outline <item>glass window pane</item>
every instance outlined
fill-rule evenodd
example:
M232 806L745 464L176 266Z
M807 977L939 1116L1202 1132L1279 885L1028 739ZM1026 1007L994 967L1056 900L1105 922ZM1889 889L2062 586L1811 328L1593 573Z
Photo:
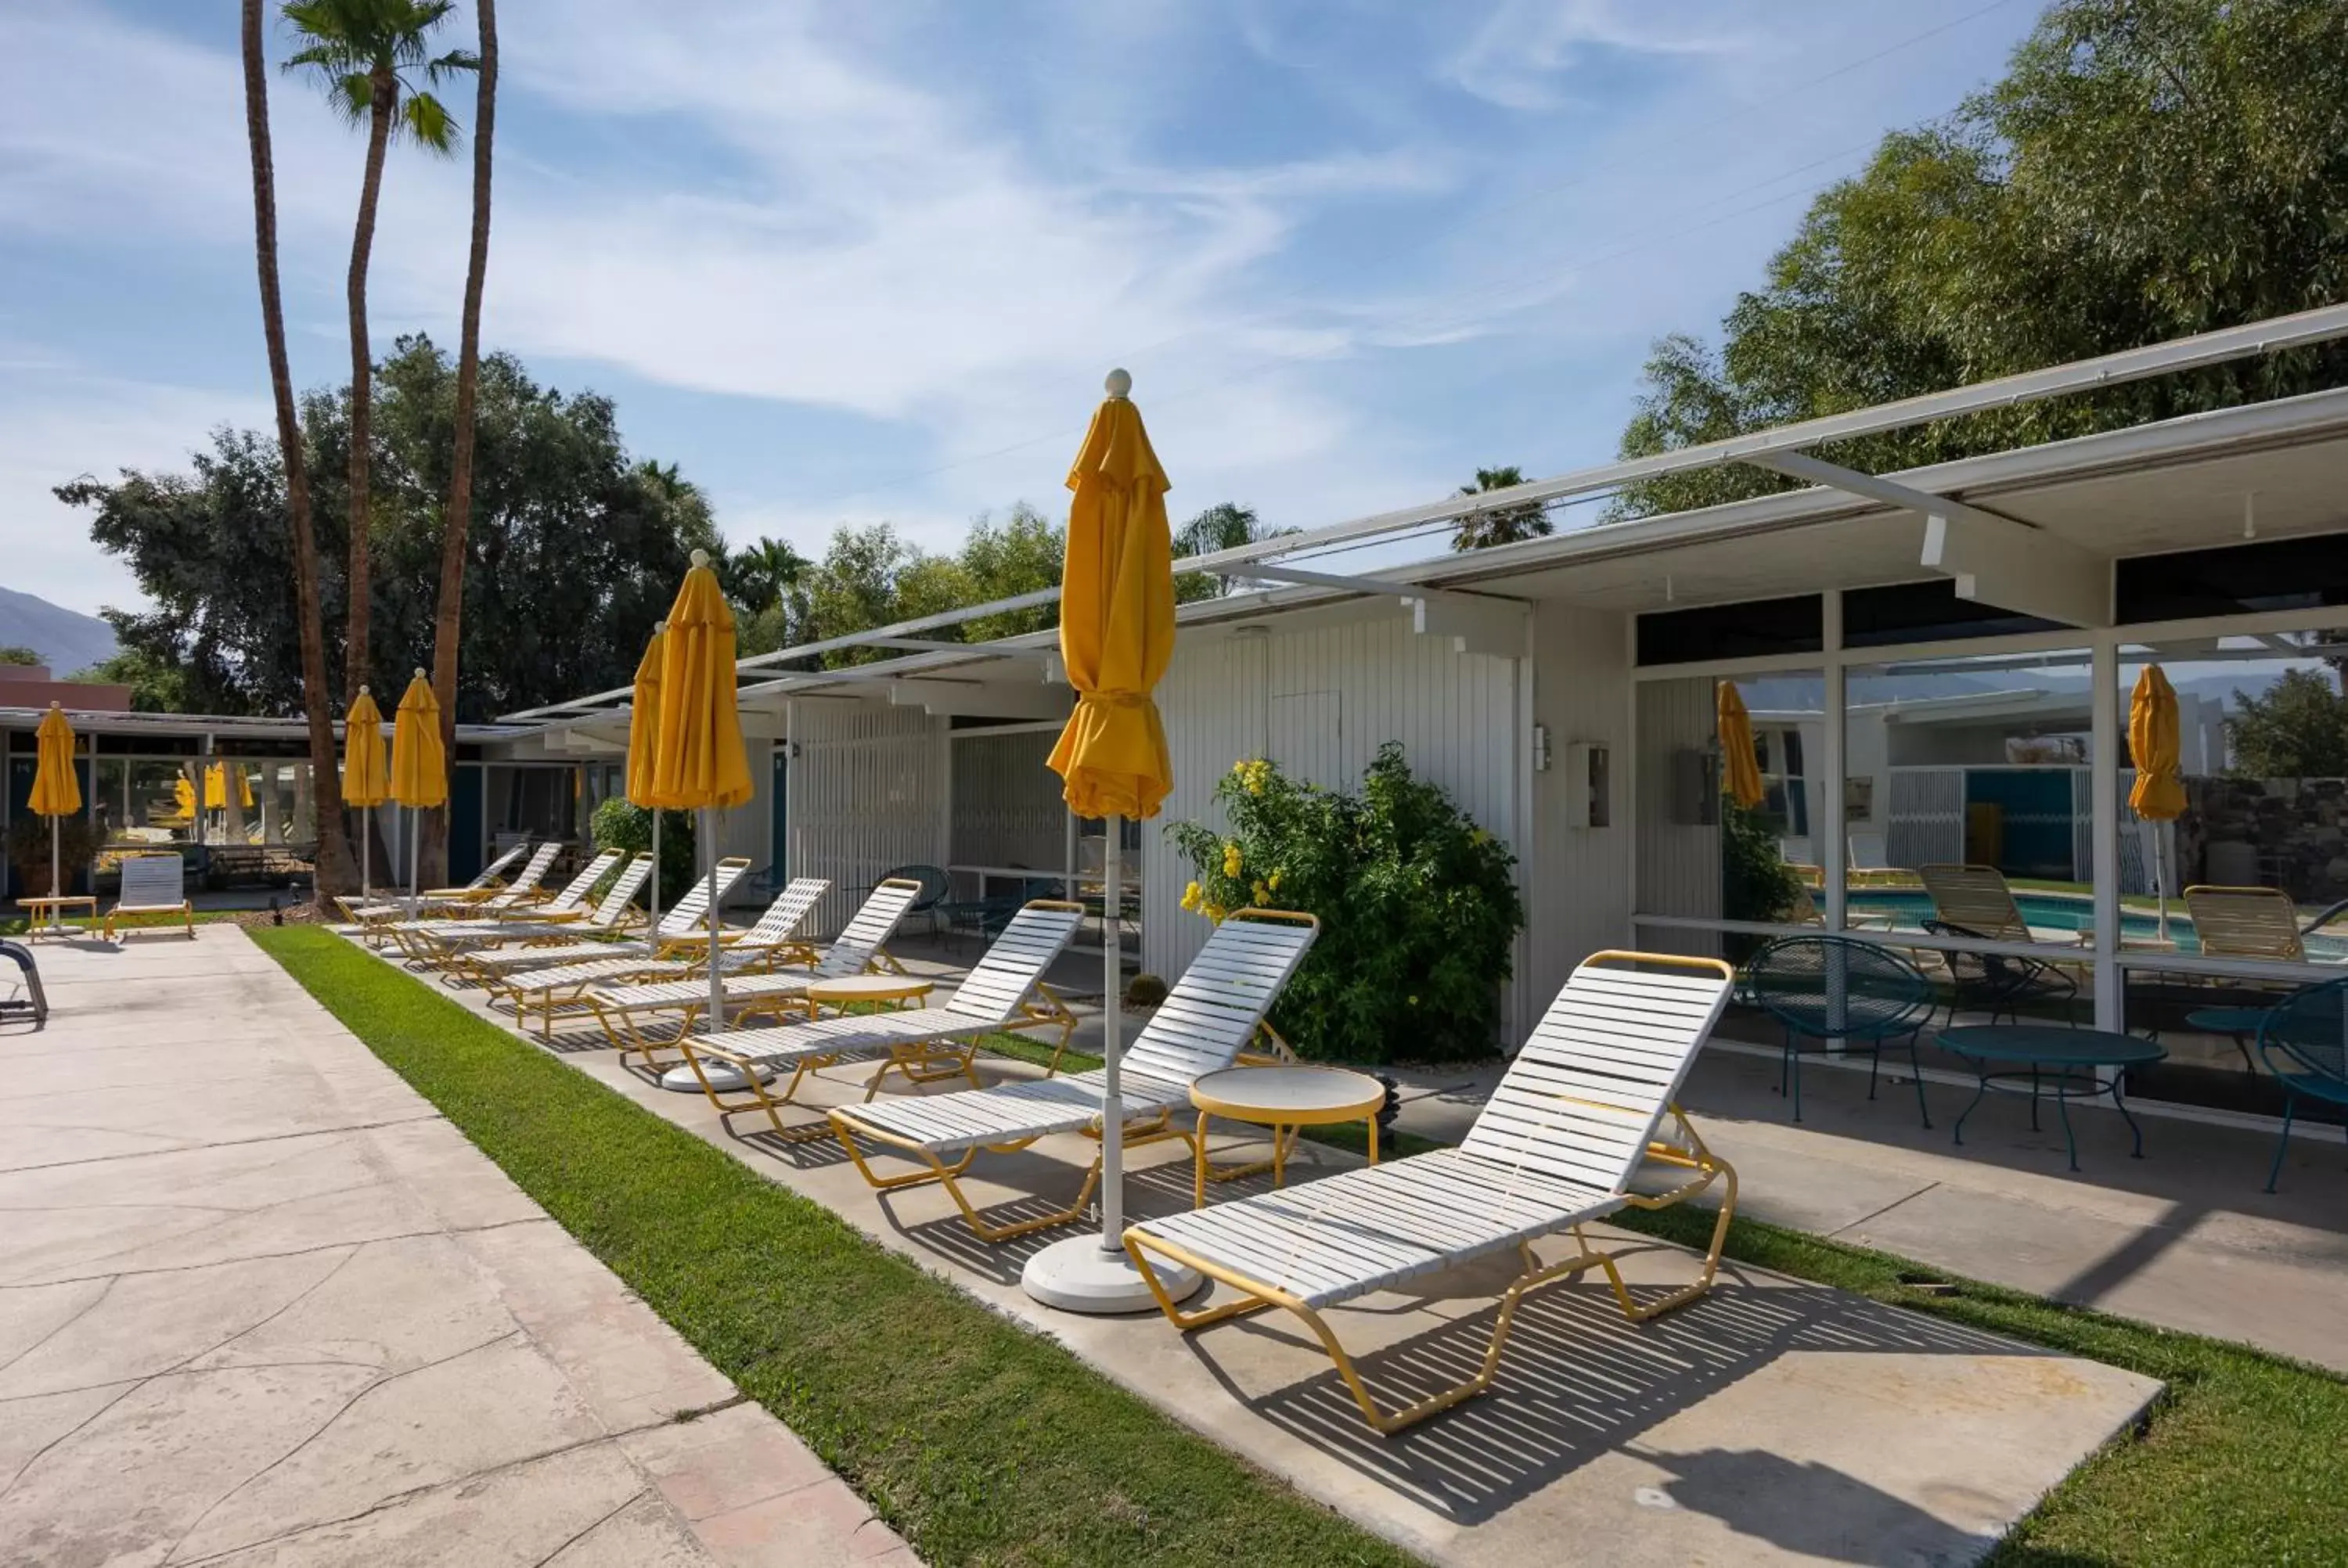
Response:
M1734 683L1746 710L1762 793L1757 805L1739 806L1722 788L1723 740L1717 723L1720 682L1709 675L1645 682L1638 690L1638 893L1641 914L1794 924L1815 923L1818 917L1811 892L1819 856L1812 827L1823 821L1823 805L1810 797L1816 782L1800 772L1801 758L1814 753L1823 714L1824 680L1816 672L1741 678Z
M1922 930L1952 938L1971 936L2075 952L2092 938L2091 652L2083 648L2020 655L1975 655L1889 662L1848 670L1845 725L1848 920L1858 930Z

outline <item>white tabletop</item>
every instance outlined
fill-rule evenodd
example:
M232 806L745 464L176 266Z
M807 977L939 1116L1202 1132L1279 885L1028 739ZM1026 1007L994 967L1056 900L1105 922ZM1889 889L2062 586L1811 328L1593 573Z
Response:
M1373 1105L1383 1098L1385 1089L1377 1079L1353 1070L1317 1066L1234 1067L1202 1075L1192 1085L1193 1102L1260 1112L1269 1117L1289 1112L1327 1113Z

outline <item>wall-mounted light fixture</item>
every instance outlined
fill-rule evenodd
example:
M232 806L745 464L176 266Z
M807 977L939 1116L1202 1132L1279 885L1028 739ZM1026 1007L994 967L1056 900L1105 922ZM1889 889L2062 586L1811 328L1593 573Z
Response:
M1565 771L1567 788L1567 825L1571 827L1601 828L1611 826L1611 776L1609 747L1598 743L1572 742L1565 747Z

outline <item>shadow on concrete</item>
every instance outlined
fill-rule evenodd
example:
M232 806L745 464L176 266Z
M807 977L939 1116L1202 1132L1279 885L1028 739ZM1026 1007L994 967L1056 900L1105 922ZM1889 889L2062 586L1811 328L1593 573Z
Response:
M1712 1449L1685 1453L1642 1451L1640 1457L1674 1474L1655 1491L1672 1506L1712 1516L1739 1533L1807 1560L1887 1568L1975 1561L1988 1553L1996 1540L1961 1530L1921 1508L1826 1464L1794 1460L1763 1450Z
M1225 1332L1271 1335L1307 1346L1301 1324L1276 1312L1193 1334L1187 1343L1233 1396L1265 1419L1373 1481L1464 1525L1478 1524L1792 1351L2040 1358L2048 1352L1820 1287L1741 1284L1726 1271L1713 1295L1643 1326L1627 1323L1603 1286L1560 1283L1524 1300L1493 1390L1390 1439L1375 1434L1333 1368L1266 1394L1241 1389L1216 1362L1214 1340ZM1355 1360L1365 1381L1388 1409L1467 1380L1480 1366L1498 1308L1492 1304ZM1855 1481L1828 1470L1807 1475L1810 1491L1752 1504L1753 1533L1766 1537L1777 1518L1847 1507ZM1704 1503L1735 1529L1746 1530L1735 1491L1715 1474L1691 1477ZM1506 1283L1508 1266L1473 1269L1487 1293ZM1350 1308L1332 1316L1338 1333L1360 1332L1362 1314ZM1952 1544L1970 1539L1940 1525Z

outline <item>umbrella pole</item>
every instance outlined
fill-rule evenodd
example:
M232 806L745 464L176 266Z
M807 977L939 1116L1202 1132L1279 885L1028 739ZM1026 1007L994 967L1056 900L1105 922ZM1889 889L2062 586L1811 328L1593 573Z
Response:
M362 842L362 868L363 874L362 906L371 900L371 844L372 805L363 806Z
M408 881L408 917L412 921L417 917L419 907L417 810L412 805L409 809L409 826L407 832L409 855Z
M1107 836L1104 858L1103 920L1104 966L1103 1024L1104 1090L1102 1122L1102 1232L1099 1245L1104 1253L1123 1256L1124 1204L1122 1161L1121 1040L1121 817L1112 814L1106 818Z
M52 852L51 876L48 890L53 900L61 896L63 891L60 882L59 818L52 815L51 821ZM52 902L49 907L51 930L62 930L61 905Z
M651 807L651 844L652 866L649 881L649 921L652 934L656 939L660 916L660 807Z
M714 1035L724 1029L723 999L720 973L720 913L718 907L717 847L714 832L714 813L705 806L700 813L700 835L706 845L709 876L708 919L709 1018L707 1032Z

